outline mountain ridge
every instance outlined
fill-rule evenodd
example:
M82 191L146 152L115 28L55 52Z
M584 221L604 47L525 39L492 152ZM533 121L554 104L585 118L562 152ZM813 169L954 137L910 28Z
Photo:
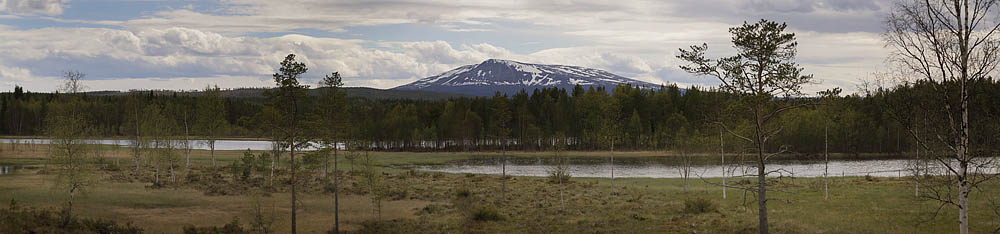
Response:
M454 93L478 96L491 96L497 92L505 93L511 95L522 90L530 90L546 88L560 88L571 89L577 85L588 87L604 87L609 90L615 86L625 84L656 89L658 85L625 77L603 70L578 66L538 64L526 63L511 60L495 59L488 59L481 63L462 66L437 75L424 78L411 83L395 87L389 90L417 90L447 93Z

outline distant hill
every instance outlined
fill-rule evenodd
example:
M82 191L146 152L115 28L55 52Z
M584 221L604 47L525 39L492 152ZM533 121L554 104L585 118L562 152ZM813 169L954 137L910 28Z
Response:
M399 99L422 100L444 100L453 98L468 97L474 97L471 95L415 90L402 90L380 89L364 87L346 87L342 89L347 93L348 97L355 97L373 99ZM189 95L196 96L201 95L201 91L182 91L160 90L132 90L127 92L117 91L97 91L87 92L88 95L101 96L110 96L125 95L131 92L152 92L157 95ZM245 98L264 98L264 92L270 88L241 88L237 89L222 90L220 94L224 97ZM317 89L309 89L307 94L311 96L317 96L322 95L322 88Z
M496 92L506 93L511 95L523 89L528 91L545 88L564 88L569 90L577 85L609 88L608 90L620 84L625 84L656 89L660 87L660 85L632 79L614 74L603 70L575 66L531 64L508 60L490 59L478 64L466 65L438 75L425 78L412 83L396 87L390 90L414 90L464 94L479 96L492 96Z

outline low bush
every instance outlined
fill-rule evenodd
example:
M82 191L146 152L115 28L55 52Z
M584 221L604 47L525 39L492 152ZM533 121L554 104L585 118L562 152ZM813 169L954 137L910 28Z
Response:
M191 225L183 227L185 234L249 234L252 232L249 230L244 228L239 222L238 218L234 218L230 223L220 227L198 227Z
M689 214L699 214L713 212L717 211L717 207L712 200L702 198L693 199L685 200L683 212Z
M476 209L472 212L471 219L475 221L501 221L505 219L495 208L487 206L481 206Z
M123 225L111 220L80 218L71 218L68 224L64 224L64 213L50 209L18 208L15 201L11 201L11 208L0 210L0 232L17 234L22 233L122 233L126 234L131 233L143 233L142 229L133 226L129 223Z
M467 198L471 196L471 192L467 189L463 188L460 188L456 190L456 197L461 199L463 198Z

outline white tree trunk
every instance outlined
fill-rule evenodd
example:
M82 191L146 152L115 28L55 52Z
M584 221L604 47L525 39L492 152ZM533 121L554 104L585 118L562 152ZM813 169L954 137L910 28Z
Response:
M215 147L215 141L214 139L210 139L208 142L210 148L211 160L211 166L214 167L216 166L215 153L214 155Z
M505 192L506 172L506 163L505 148L502 148L502 173L501 180L502 184L501 191L501 202L505 201Z
M611 195L615 195L614 178L614 139L611 140L611 145L610 150L611 148L610 156L611 170L610 185L611 191Z
M720 148L722 164L722 195L723 199L726 199L727 194L726 193L726 179L727 175L726 172L725 155L724 144L723 129L720 128Z
M959 203L958 201L959 208L959 212L960 234L969 234L969 213L968 215L969 208L969 204L968 200L969 190L967 181L961 180L959 185Z
M829 200L829 181L828 174L829 164L828 141L828 124L824 129L824 154L825 158L824 179L824 194L825 192L824 200Z

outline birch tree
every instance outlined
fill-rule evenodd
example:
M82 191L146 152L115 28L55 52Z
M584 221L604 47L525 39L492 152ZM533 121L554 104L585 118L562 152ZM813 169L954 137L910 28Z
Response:
M162 186L163 184L160 180L161 170L165 165L169 173L173 176L173 165L175 153L174 130L176 126L171 119L166 117L162 111L162 107L158 105L148 105L142 112L143 122L141 126L142 130L149 138L147 154L154 167L154 186Z
M225 103L221 96L221 91L218 86L214 87L206 87L203 91L202 97L199 100L197 109L199 113L195 128L200 130L202 134L206 139L206 143L210 150L211 160L211 166L216 166L215 147L216 142L221 135L225 134L228 124L225 118Z
M730 130L731 134L752 144L756 152L757 181L756 188L750 187L744 188L757 194L759 233L769 233L767 210L767 193L766 178L769 174L781 172L776 170L768 171L765 166L769 158L784 152L785 147L773 153L768 153L767 142L782 130L774 123L781 114L789 110L806 106L806 104L790 102L788 98L802 95L801 86L811 82L814 76L801 74L803 69L794 61L798 44L795 40L795 33L785 33L786 24L763 20L756 23L745 23L741 26L729 29L736 55L715 59L707 58L705 54L709 48L707 44L692 46L688 49L680 49L680 53L677 57L689 63L679 68L695 75L712 77L721 81L720 90L735 95L740 103L740 114L752 120L751 135L746 136ZM720 122L727 130L732 129Z
M61 102L54 102L50 107L50 112L46 119L46 133L51 140L51 149L49 153L49 160L55 166L54 170L56 175L56 185L58 189L65 189L68 195L64 210L63 225L68 225L72 216L72 209L75 197L83 188L96 182L91 176L93 168L89 164L86 137L90 135L90 125L86 117L85 105L78 96L68 96L68 100ZM67 86L74 81L71 76L67 76ZM72 85L80 85L76 83Z
M823 176L824 180L824 200L829 200L829 129L829 125L837 123L840 119L840 108L838 99L841 92L840 87L819 92L818 95L821 96L823 112L826 117L824 121L824 172Z
M917 126L908 125L910 134L922 148L929 151L940 146L947 154L932 154L945 170L950 180L949 187L957 189L957 193L934 193L933 199L958 208L958 233L969 234L969 189L991 178L984 170L988 163L970 140L970 120L978 117L970 115L970 100L974 99L976 92L969 92L975 89L979 80L990 79L991 74L996 71L1000 54L1000 39L997 34L1000 24L1000 1L994 0L902 0L895 3L885 22L887 30L883 36L889 47L895 49L890 60L907 75L930 86L935 91L934 102L920 104L929 107L924 116L933 115L936 120L929 128L920 127L925 134L917 134Z
M79 71L73 70L68 71L64 71L63 74L64 82L59 88L62 92L70 94L75 94L83 91L87 88L82 82L83 78L85 78L86 74Z
M128 130L126 132L131 135L129 139L129 148L131 149L135 167L134 170L134 176L139 176L141 172L140 169L140 162L143 149L146 145L141 126L144 122L140 116L144 107L144 103L137 93L129 94L126 104L129 110L127 114L128 123L123 126Z

